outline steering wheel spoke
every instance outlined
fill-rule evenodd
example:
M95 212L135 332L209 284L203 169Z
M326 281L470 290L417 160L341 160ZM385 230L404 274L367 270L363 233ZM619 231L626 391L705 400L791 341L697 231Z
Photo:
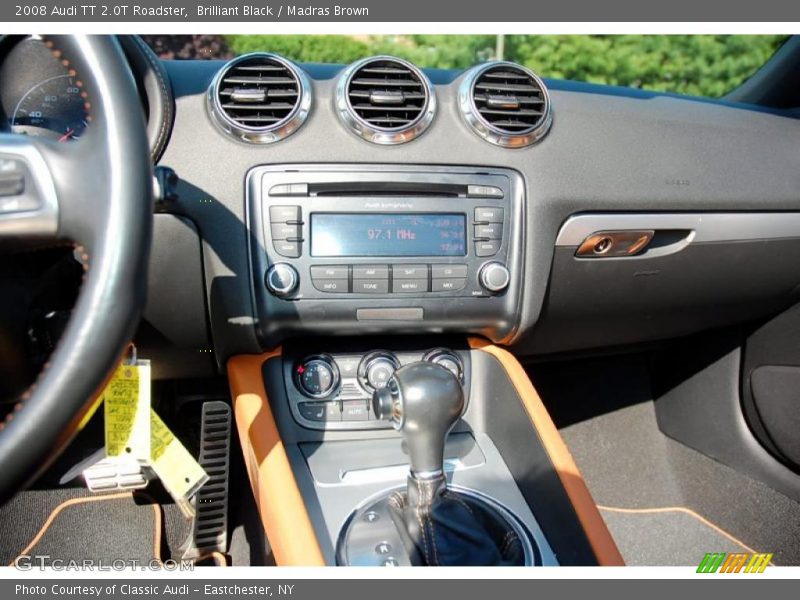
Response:
M0 240L9 239L23 240L29 239L52 238L58 234L58 200L56 189L50 169L38 145L26 136L15 134L0 134Z

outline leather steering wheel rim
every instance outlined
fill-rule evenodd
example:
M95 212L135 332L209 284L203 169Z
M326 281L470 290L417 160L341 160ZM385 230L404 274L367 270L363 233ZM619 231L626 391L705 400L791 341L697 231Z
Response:
M46 36L45 43L76 79L84 97L90 122L83 136L76 141L59 144L46 139L0 133L0 159L18 160L25 165L28 189L36 192L39 202L38 209L12 215L0 215L0 238L51 239L74 242L85 261L84 279L71 318L57 346L35 383L18 399L0 426L0 501L5 500L27 484L67 446L131 340L145 301L147 268L152 232L152 174L146 130L133 77L117 40L114 36Z

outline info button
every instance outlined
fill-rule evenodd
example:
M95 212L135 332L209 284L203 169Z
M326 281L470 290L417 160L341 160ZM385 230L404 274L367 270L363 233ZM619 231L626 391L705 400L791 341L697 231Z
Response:
M320 291L330 293L348 293L348 279L312 279L313 286Z

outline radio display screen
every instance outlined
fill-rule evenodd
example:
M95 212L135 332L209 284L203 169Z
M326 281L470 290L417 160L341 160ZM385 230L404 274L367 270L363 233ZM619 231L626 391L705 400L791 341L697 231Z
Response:
M466 256L466 215L457 213L447 214L430 213L422 214L398 213L311 213L311 255L318 257L379 257L402 256Z

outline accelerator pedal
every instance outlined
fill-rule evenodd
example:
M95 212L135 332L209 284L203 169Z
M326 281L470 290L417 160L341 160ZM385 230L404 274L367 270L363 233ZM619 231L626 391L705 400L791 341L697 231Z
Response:
M194 499L196 513L189 536L182 546L182 557L187 560L227 553L228 499L231 438L231 408L227 403L220 401L208 401L203 403L201 423L199 463L210 478L198 491Z

